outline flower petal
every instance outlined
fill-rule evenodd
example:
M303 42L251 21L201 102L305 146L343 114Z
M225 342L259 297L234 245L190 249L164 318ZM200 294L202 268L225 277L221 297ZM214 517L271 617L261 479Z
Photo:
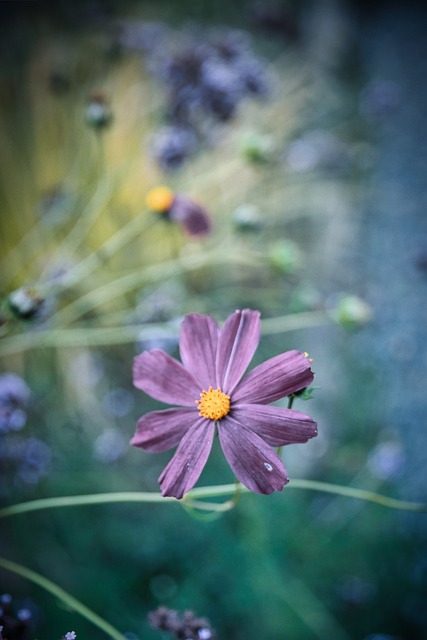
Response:
M308 386L312 381L314 377L310 367L310 361L303 353L293 350L274 357L257 366L238 384L233 395L233 404L245 403L252 404L268 404Z
M228 415L218 423L218 432L221 445L225 456L236 476L245 486L256 493L269 494L275 490L279 492L288 481L287 472L281 460L274 450L268 445L254 432L245 428Z
M226 320L220 331L216 363L218 383L224 393L229 394L233 391L239 381L246 370L254 354L259 342L260 336L260 312L246 309L242 311L238 310Z
M210 386L217 387L215 362L218 342L219 328L216 322L211 317L197 314L190 314L185 317L181 328L180 339L180 354L183 365L194 377L201 384L201 389L208 390Z
M241 404L233 407L232 412L232 417L243 426L253 431L257 434L268 444L272 446L280 446L295 443L304 443L309 439L317 435L317 426L315 421L309 416L301 412L290 409L275 406L252 404Z
M176 408L159 411L150 412L138 420L136 432L130 442L131 445L153 452L165 451L176 446L188 430L198 419L198 413L195 406L194 409L180 408Z
M176 360L159 349L155 349L150 351L146 351L134 358L133 371L133 381L135 386L154 398L166 403L190 407L194 407L195 402L200 396L200 386L189 372Z
M205 465L211 449L215 431L215 422L200 417L197 422L192 425L182 439L173 457L161 474L158 480L161 486L163 496L172 496L179 499L195 485Z

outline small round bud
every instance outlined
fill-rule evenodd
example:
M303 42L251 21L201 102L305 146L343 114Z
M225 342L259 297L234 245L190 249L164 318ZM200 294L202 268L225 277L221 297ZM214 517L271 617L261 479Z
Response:
M271 158L273 150L273 142L270 136L253 133L246 133L241 140L241 149L242 155L250 161L259 164L268 162Z
M85 116L87 124L95 129L100 130L105 128L111 124L112 118L112 114L110 106L106 98L101 93L93 93L87 101Z
M233 211L232 216L232 220L235 227L237 230L245 232L254 232L259 230L262 226L262 219L259 210L256 206L249 204L242 204Z
M299 270L302 261L301 252L297 244L290 240L283 240L276 243L269 249L269 258L273 267L284 274L288 275L293 274Z
M30 287L24 286L10 293L8 297L8 305L13 314L18 318L24 320L30 320L38 318L42 315L45 307L45 300L36 289Z
M370 321L372 317L372 311L367 303L356 295L342 295L335 307L331 312L331 314L335 321L347 329L352 330L356 329Z

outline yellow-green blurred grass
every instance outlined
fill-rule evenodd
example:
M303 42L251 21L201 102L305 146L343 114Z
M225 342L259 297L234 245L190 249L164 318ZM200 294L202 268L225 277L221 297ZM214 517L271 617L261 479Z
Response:
M142 270L178 258L175 275L179 277L179 258L209 251L219 244L228 247L230 257L250 255L251 250L265 250L265 240L285 233L285 223L308 210L320 216L326 193L331 193L331 186L309 176L296 180L287 174L280 159L281 147L302 128L305 114L314 96L324 93L326 83L313 80L310 68L291 54L284 54L272 64L277 85L269 101L243 104L235 121L215 131L216 144L195 156L178 172L165 175L150 156L150 137L162 123L163 90L146 72L140 58L135 55L123 55L113 62L105 56L109 44L105 35L96 33L64 38L46 35L41 39L30 62L22 91L29 99L3 114L3 121L11 120L13 127L2 132L3 206L3 293L23 285L41 281L56 267L77 268L80 262L91 258L91 269L80 268L81 280L71 277L72 287L63 298L69 301L111 284L139 269L142 277L130 289L106 299L98 306L104 323L110 313L126 310L135 303L133 291L141 291L147 280ZM181 232L157 218L145 208L145 195L150 188L162 183L187 194L205 206L213 217L215 233L201 243L189 242ZM56 226L43 224L38 210L41 196L55 189L62 189L75 199L69 219ZM244 202L259 206L266 232L249 240L235 233L231 218L233 211ZM104 131L96 132L85 123L86 100L93 91L103 93L111 106L114 122ZM249 131L271 136L273 143L272 159L264 165L252 163L242 154L242 137ZM213 268L232 281L248 275L248 270L228 263L225 255ZM216 284L210 276L208 258L199 285L197 270L191 270L192 287L201 294ZM70 89L59 96L49 89L49 78L55 70L69 77ZM109 242L126 228L136 230L116 251L104 251ZM166 269L165 277L173 277L174 270Z

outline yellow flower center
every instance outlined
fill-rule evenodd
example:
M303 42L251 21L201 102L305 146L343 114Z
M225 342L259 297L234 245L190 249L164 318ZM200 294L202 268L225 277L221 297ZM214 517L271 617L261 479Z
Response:
M171 189L165 186L159 186L154 188L149 191L146 197L146 203L148 207L154 211L159 212L164 212L168 210L172 205L174 199L174 195Z
M216 390L211 387L210 386L208 391L203 390L200 395L200 400L194 401L198 403L199 415L209 419L217 421L221 419L229 413L230 409L230 396L222 392L219 386Z

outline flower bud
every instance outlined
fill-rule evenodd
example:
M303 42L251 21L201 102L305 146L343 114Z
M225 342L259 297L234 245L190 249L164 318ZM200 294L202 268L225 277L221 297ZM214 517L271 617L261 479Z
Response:
M295 242L285 239L287 240L282 240L274 244L269 251L269 258L271 263L274 268L286 275L294 274L300 268L302 260L300 250L298 246Z
M102 130L111 124L112 118L112 114L110 106L107 100L103 94L97 93L93 93L89 98L87 102L85 116L87 124L97 130Z
M249 204L242 204L233 211L232 216L232 220L236 229L243 232L254 232L259 230L262 226L262 221L260 213L256 206Z
M367 303L356 295L342 295L336 306L332 311L331 314L335 321L347 329L352 330L356 329L370 321L372 317L372 311Z
M9 308L16 317L22 320L33 320L41 317L45 309L46 301L35 288L23 286L9 294L8 299Z
M271 158L273 150L273 142L270 136L253 133L246 133L243 137L241 143L241 149L243 156L252 162L260 164L268 162Z

